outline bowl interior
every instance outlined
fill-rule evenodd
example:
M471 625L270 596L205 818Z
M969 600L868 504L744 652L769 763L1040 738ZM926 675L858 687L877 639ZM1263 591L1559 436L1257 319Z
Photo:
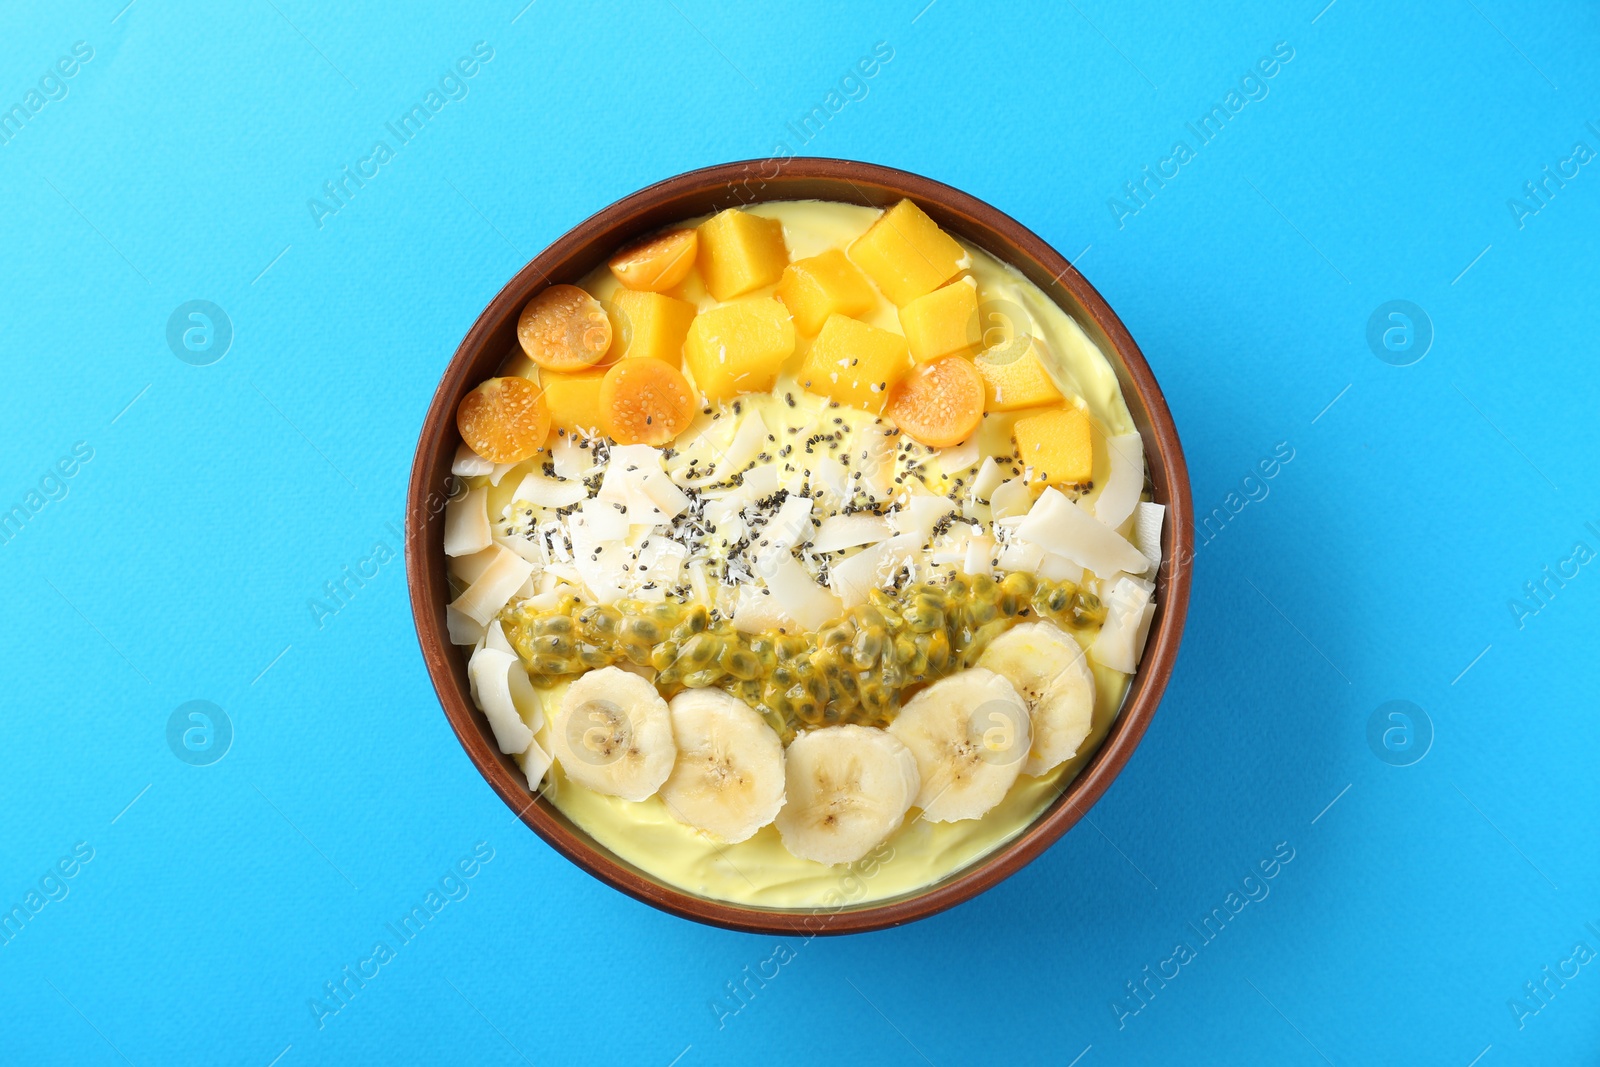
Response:
M1007 215L957 190L917 175L853 161L795 158L726 164L678 175L617 202L570 230L520 271L488 305L457 349L441 380L421 430L410 483L406 523L407 570L419 643L438 696L458 738L487 781L535 832L585 870L648 904L697 921L754 932L844 933L887 927L921 918L972 897L1024 866L1076 822L1127 762L1156 708L1175 661L1188 601L1192 552L1192 512L1186 467L1170 411L1138 347L1106 302L1058 252ZM976 862L927 887L898 898L852 907L772 911L701 898L659 881L596 844L551 804L530 797L521 769L497 748L486 719L470 701L464 654L448 640L444 608L450 596L442 538L443 509L453 486L450 468L459 441L453 415L462 397L518 350L515 323L524 303L548 284L578 281L628 241L680 220L766 200L821 199L884 207L910 197L943 228L1016 268L1072 315L1111 362L1144 445L1153 499L1169 508L1163 533L1163 563L1156 575L1157 609L1141 665L1099 750L1056 800L1023 832Z

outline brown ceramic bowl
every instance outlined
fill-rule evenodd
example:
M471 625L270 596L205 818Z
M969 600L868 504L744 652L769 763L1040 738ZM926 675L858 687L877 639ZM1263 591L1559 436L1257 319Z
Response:
M423 423L409 487L406 523L406 559L413 611L421 650L443 708L460 742L488 783L524 822L563 855L599 879L653 907L700 922L750 932L839 934L885 928L917 920L967 900L1024 867L1077 822L1127 763L1150 722L1175 664L1188 603L1193 545L1190 487L1179 438L1164 397L1136 343L1108 304L1062 255L1021 224L986 203L928 178L871 164L832 159L792 158L720 165L685 173L650 186L600 211L559 238L518 273L484 309L449 362ZM1064 792L1017 837L943 880L898 898L839 909L771 910L706 899L665 884L608 852L548 802L531 799L522 771L496 746L488 724L469 698L465 656L447 637L444 606L450 597L442 541L442 507L449 492L450 468L459 440L453 415L462 397L518 349L514 327L524 303L548 284L577 281L630 241L676 221L736 206L768 200L823 199L886 207L907 196L924 209L939 225L1020 270L1075 318L1111 361L1144 444L1154 500L1168 506L1156 595L1158 607L1139 670L1101 747Z

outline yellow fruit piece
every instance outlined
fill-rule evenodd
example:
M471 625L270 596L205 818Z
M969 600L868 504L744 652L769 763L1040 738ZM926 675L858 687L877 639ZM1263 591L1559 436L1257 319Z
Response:
M698 238L695 230L677 230L642 241L625 249L609 260L609 268L617 279L628 289L658 291L669 290L680 284L693 268L698 252Z
M790 313L782 303L770 297L751 297L708 310L694 319L684 345L684 358L700 390L710 399L728 399L742 392L770 390L784 361L795 351L796 333Z
M900 309L899 318L912 356L919 364L951 355L966 355L980 344L980 335L976 286L965 279L960 279L913 300Z
M611 312L615 327L615 337L611 351L614 358L656 358L669 363L675 368L680 365L683 343L696 314L695 306L657 292L620 289L614 294Z
M541 371L540 384L549 409L552 426L573 433L590 436L598 436L604 431L600 413L600 386L605 376L604 369L590 372L571 374Z
M966 261L964 249L910 200L903 200L886 212L849 247L849 258L873 279L888 298L901 307L945 284L958 274Z
M1010 342L987 349L973 360L985 383L986 401L985 410L992 412L1012 411L1061 402L1062 395L1044 370L1036 339L1025 335Z
M802 386L813 392L876 414L881 413L890 391L912 367L904 337L836 313L828 317L806 356L799 377Z
M1078 407L1068 405L1018 419L1013 428L1013 439L1019 459L1031 471L1030 486L1072 486L1090 482L1093 454L1091 426L1087 415Z
M698 227L699 240L698 263L707 288L716 300L725 301L778 281L788 263L788 256L780 220L755 215L736 209L727 209Z
M858 317L871 310L878 300L867 280L839 249L830 249L818 255L795 261L784 269L775 294L792 311L797 329L804 335L811 336L818 332L830 314Z

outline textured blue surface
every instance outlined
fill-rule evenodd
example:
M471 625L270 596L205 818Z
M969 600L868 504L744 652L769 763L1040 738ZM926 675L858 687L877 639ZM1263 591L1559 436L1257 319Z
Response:
M0 106L22 105L0 139L1 508L23 507L0 547L7 737L0 903L39 907L0 943L0 1059L17 1063L791 1063L1573 1063L1600 1048L1600 904L1594 692L1600 537L1594 370L1600 218L1600 18L1592 6L1504 0L1187 5L784 4L743 12L702 0L626 4L348 5L71 1L0 12ZM446 729L417 652L395 532L419 420L447 357L491 293L552 238L614 199L681 169L774 152L863 158L922 172L991 200L1071 256L1120 312L1162 381L1186 445L1203 530L1185 648L1164 704L1135 759L1084 823L1021 874L962 908L898 931L814 942L718 932L659 914L588 879L510 818ZM175 758L168 719L195 699L220 706L233 731L226 757L205 767ZM199 332L169 348L168 317L195 299L224 309L232 344ZM384 940L394 951L336 1013L324 989ZM405 945L386 927L444 885L446 906ZM1427 317L1380 321L1398 352L1368 346L1368 318L1388 300L1410 300ZM386 129L433 89L441 108L408 144ZM309 607L347 568L373 573L333 614ZM347 165L372 175L336 204L322 191ZM879 41L893 60L828 98ZM786 125L838 106L806 144ZM1368 722L1389 701L1411 701L1410 718ZM482 41L472 77L440 81ZM1219 106L1207 144L1188 127Z

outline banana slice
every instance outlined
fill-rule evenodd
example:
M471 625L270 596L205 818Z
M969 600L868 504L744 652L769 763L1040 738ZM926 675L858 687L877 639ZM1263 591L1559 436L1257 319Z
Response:
M1095 682L1080 645L1070 636L1049 621L1019 625L992 641L976 664L1001 675L1011 682L1028 707L1032 729L1032 747L1020 773L1032 776L1041 775L1075 755L1090 731L1095 700Z
M1032 741L1028 708L1009 680L987 669L975 667L935 682L908 701L888 729L914 753L922 782L915 803L930 822L949 822L979 818L1002 800L1020 772Z
M689 689L674 697L668 705L678 755L671 774L659 790L661 798L675 819L730 843L742 842L773 820L784 803L784 752L779 736L756 711L736 697L720 689Z
M786 761L786 802L774 820L785 847L795 856L825 864L851 863L863 857L898 828L916 796L920 782L916 759L903 743L882 729L844 724L804 733L789 745Z
M551 738L554 757L570 779L594 791L636 802L654 794L671 773L677 753L668 706L650 682L614 666L587 672L568 688L554 722Z

